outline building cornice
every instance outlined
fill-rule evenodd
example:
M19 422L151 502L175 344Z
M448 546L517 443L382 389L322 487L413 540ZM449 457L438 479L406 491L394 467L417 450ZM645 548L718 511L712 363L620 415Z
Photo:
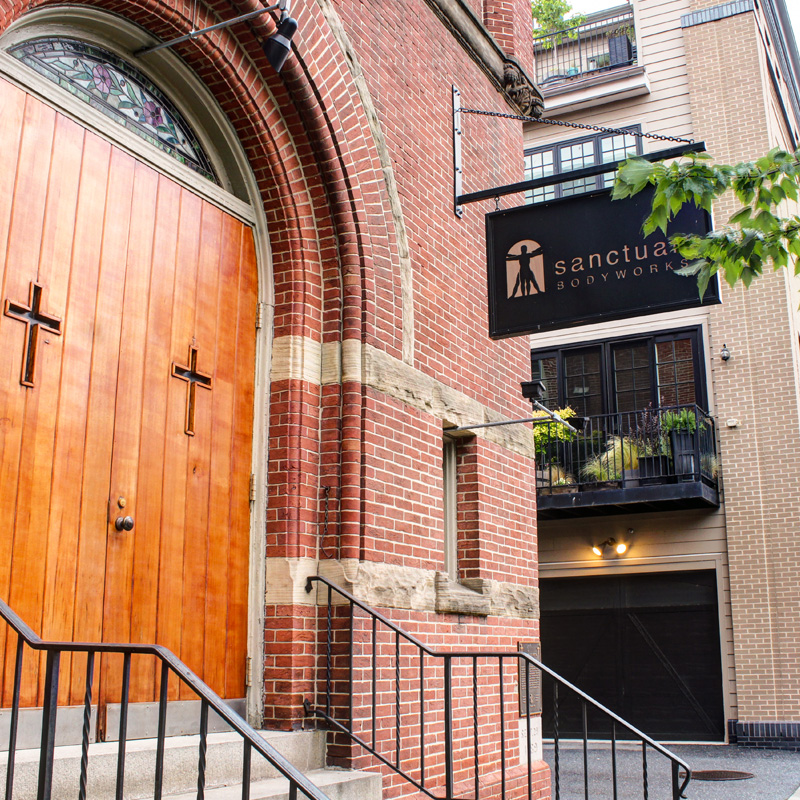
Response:
M513 109L521 115L539 117L543 109L543 97L533 80L517 60L507 55L465 0L425 0L430 7L470 56L477 63Z

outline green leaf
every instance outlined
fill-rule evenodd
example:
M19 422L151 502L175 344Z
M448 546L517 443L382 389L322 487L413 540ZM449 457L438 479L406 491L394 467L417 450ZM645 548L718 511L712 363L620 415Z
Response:
M751 220L752 212L750 207L744 207L729 218L729 223L733 225L742 225Z
M700 299L702 301L709 284L711 276L710 271L704 270L700 272L697 278L697 282Z
M787 197L797 202L798 196L798 188L796 183L790 178L785 178L781 181L780 185Z
M684 267L674 270L675 274L683 276L693 276L698 274L701 270L706 261L702 260L695 260Z

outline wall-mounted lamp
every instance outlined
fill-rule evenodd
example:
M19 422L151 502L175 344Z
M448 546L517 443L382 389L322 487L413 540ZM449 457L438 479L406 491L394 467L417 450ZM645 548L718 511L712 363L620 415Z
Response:
M280 72L286 61L291 49L291 41L297 30L298 24L296 20L284 13L279 24L277 32L260 44L270 64L276 72Z
M208 33L250 20L266 12L280 10L281 14L277 32L264 41L261 45L270 64L279 73L286 61L290 51L292 38L296 33L298 26L297 21L290 16L290 0L279 0L276 4L261 8L226 21L198 30L189 33L171 40L137 50L133 55L142 56L178 44Z
M727 362L731 358L731 354L729 349L728 349L726 344L723 344L722 348L720 352L720 357L723 362Z
M619 543L612 537L597 545L595 545L591 548L594 554L603 558L614 557L622 555L626 552L628 548L627 544L620 542Z

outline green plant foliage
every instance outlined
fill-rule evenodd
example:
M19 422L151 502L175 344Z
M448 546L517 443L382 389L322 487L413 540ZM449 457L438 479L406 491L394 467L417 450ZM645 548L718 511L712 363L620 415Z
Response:
M564 38L576 38L577 34L575 31L565 31L565 29L573 28L584 23L585 17L581 15L577 15L567 18L572 9L570 4L565 0L533 0L531 5L534 24L533 36L538 37L547 36L558 33L564 33L564 36L556 36L549 40L543 40L538 44L545 49L551 49L554 43L560 44Z
M576 433L565 426L551 419L543 411L535 410L532 416L536 419L549 420L546 422L534 423L532 431L535 452L538 457L544 456L548 459L555 457L554 442L571 442L575 440ZM562 409L555 409L555 413L565 421L576 416L576 412L568 406Z
M661 429L666 436L671 430L693 433L697 430L697 422L695 412L690 409L682 409L678 411L665 411L661 413L660 418Z
M646 161L640 158L629 159L618 171L612 196L619 199L635 195L649 185L654 187L652 209L643 226L645 236L659 229L666 234L667 223L689 202L710 212L713 201L729 190L733 191L741 207L728 221L727 225L706 235L674 235L669 239L677 252L690 263L677 274L696 276L701 298L712 276L720 270L731 287L740 281L747 287L770 263L775 270L792 263L796 275L800 273L800 217L781 213L779 206L786 201L797 201L800 187L800 149L792 153L776 148L755 162L743 162L732 166L713 164L708 154L691 154L670 163Z
M640 449L636 441L629 437L610 436L604 451L587 461L580 473L585 477L598 482L617 480L621 478L623 471L629 472L638 468L639 464Z

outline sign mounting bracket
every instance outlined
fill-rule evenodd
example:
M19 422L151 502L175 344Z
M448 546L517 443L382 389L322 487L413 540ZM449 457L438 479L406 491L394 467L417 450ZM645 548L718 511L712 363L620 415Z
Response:
M463 179L462 132L463 114L473 111L462 107L460 90L454 84L452 87L453 121L454 213L459 217L463 217L463 205L488 199L494 199L499 202L499 197L616 171L628 158L543 177L469 193L463 193ZM706 152L705 142L689 142L685 141L677 146L636 156L648 161L656 161L676 158L690 152ZM671 138L652 135L651 138ZM523 119L518 117L508 116L513 119Z

